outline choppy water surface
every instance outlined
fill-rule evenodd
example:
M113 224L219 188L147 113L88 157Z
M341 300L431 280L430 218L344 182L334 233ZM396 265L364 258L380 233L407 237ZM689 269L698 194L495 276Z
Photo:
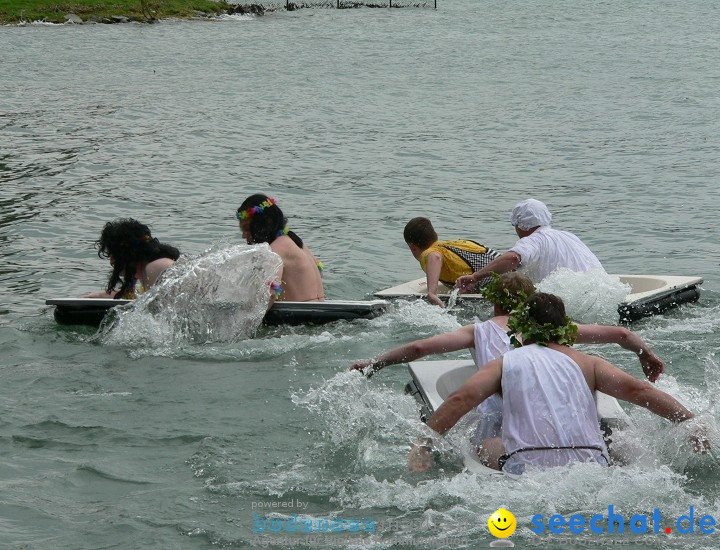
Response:
M611 272L704 275L701 302L633 325L669 366L660 384L713 424L720 377L716 355L719 326L717 215L720 13L713 2L471 2L462 0L431 9L308 10L211 22L166 22L156 25L3 27L0 90L0 364L1 380L0 541L10 548L171 548L283 546L276 538L255 539L253 517L287 521L293 514L316 525L330 518L374 520L376 538L346 531L352 542L304 538L302 546L389 548L397 536L425 538L424 547L485 547L491 542L486 519L502 505L518 519L515 545L549 544L573 549L574 535L536 537L530 530L532 515L606 514L611 504L627 518L659 509L672 534L576 535L580 543L598 545L621 539L643 548L717 548L716 535L680 535L673 522L694 507L696 520L706 513L720 519L720 468L716 456L692 456L683 443L687 430L630 408L636 428L618 438L638 459L630 466L602 471L584 466L523 476L522 480L480 479L464 472L457 450L463 430L450 435L437 469L417 477L405 469L408 444L421 429L415 403L401 392L408 377L403 366L391 367L369 381L345 371L350 363L412 339L446 331L491 312L482 306L444 312L419 302L397 302L388 314L373 320L300 327L261 328L254 338L158 338L146 315L104 338L89 329L57 326L43 300L102 288L108 267L91 246L106 220L130 215L152 225L154 234L194 257L209 248L225 250L242 241L233 212L246 195L259 191L275 195L296 230L325 263L328 297L358 299L421 274L401 239L404 223L418 214L432 217L442 237L471 237L503 251L515 241L507 215L515 201L532 195L549 203L557 226L578 232ZM621 349L591 348L638 376L637 359ZM294 509L264 506L293 501ZM580 300L584 289L565 284Z

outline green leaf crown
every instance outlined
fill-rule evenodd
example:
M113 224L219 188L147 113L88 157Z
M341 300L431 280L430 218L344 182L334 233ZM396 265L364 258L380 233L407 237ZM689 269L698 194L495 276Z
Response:
M518 334L522 335L522 340L526 343L534 343L545 347L550 341L562 345L572 346L576 340L578 328L567 316L564 319L564 324L559 326L555 326L551 323L540 324L535 319L530 316L529 308L527 304L523 303L516 309L512 311L508 320L508 335L510 336L511 344L515 347L519 347L523 344L517 339Z
M494 273L490 274L491 281L480 290L481 294L491 303L500 307L506 312L510 312L521 306L529 298L523 290L516 293L512 293L502 285L500 274Z

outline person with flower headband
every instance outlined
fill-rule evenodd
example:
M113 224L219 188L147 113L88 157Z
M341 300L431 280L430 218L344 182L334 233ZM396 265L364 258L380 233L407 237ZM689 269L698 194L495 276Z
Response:
M111 273L105 290L86 294L83 298L102 298L133 299L155 284L164 271L173 265L180 255L178 248L160 242L152 236L149 227L132 218L128 218L106 223L96 244L99 258L108 258L113 269Z
M272 284L273 295L271 300L292 301L324 301L324 290L321 272L324 266L315 257L307 246L297 234L287 228L287 219L272 197L262 194L253 194L244 200L236 214L242 234L248 244L268 243L273 252L279 255L282 261L282 266L276 282Z
M591 461L607 467L610 459L597 422L597 412L593 396L595 390L643 407L677 424L693 418L694 414L670 395L629 375L601 358L583 353L570 347L574 340L576 326L567 318L562 300L552 294L536 293L522 306L512 312L511 326L522 345L487 363L459 389L448 397L428 421L427 426L439 434L447 432L468 412L495 394L502 392L503 418L502 436L487 442L485 460L487 465L512 474L522 474L527 466L545 468L564 465L578 461ZM426 439L412 447L408 464L411 471L418 472L426 470L432 463L432 442ZM694 452L706 452L711 444L698 425L690 437Z
M482 289L483 296L494 305L494 317L482 322L478 320L455 331L412 342L382 354L375 358L354 363L349 369L365 372L367 376L371 376L386 366L413 361L429 355L469 349L478 368L512 350L511 338L508 334L511 312L518 309L530 297L535 293L535 287L528 278L516 271L500 275L492 274L491 282ZM644 372L648 379L653 382L664 372L664 364L641 338L626 328L618 326L573 325L577 332L577 342L588 344L614 343L637 354ZM481 457L486 453L486 442L498 436L502 427L502 397L497 393L478 406L479 420L472 440Z

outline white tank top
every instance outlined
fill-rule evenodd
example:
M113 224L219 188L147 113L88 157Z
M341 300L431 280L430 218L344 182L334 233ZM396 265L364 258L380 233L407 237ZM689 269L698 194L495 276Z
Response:
M504 355L502 372L503 412L504 420L502 438L508 459L503 469L508 473L521 474L527 464L543 467L560 466L573 461L594 460L603 465L608 465L608 455L599 427L594 399L578 364L565 354L551 349L533 344L510 351ZM575 447L591 446L597 449L557 449L557 447ZM543 450L525 450L533 447L556 448Z
M481 322L475 321L474 334L474 345L473 358L478 368L482 367L487 363L502 356L511 349L511 344L506 330L491 320ZM477 407L477 412L484 415L494 414L498 417L495 421L498 431L502 420L502 397L496 393L488 398ZM492 436L492 430L484 430L483 438Z
M503 328L491 320L480 322L476 321L474 327L474 345L473 358L478 368L482 367L487 363L502 356L511 349L511 345L507 330Z

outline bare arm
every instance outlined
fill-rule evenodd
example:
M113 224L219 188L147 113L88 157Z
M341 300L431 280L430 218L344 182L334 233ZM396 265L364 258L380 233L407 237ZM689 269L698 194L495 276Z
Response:
M389 365L408 362L433 354L451 352L473 347L474 343L474 324L463 327L455 331L412 342L399 347L385 353L374 359L356 362L349 369L361 371L367 367L372 366L372 373L376 372Z
M492 395L501 391L502 357L488 363L472 376L457 390L448 397L428 421L427 425L436 432L443 434L452 428L466 413Z
M271 248L271 250L280 256L281 261L277 272L276 279L272 281L269 287L270 298L269 299L267 309L270 310L275 303L280 300L283 290L282 284L284 271L284 258L281 253Z
M449 430L469 411L487 398L501 390L502 357L488 363L469 379L455 392L448 397L433 415L427 423L428 427L442 435ZM421 472L426 470L432 465L431 448L431 441L423 440L412 446L408 461L408 468L413 472Z
M97 291L85 294L80 297L84 298L107 299L113 299L117 293L117 291L108 292L105 290L101 291Z
M508 251L503 254L488 264L480 270L470 275L459 277L456 282L455 286L461 289L461 291L466 292L473 289L480 280L492 273L502 274L518 268L521 263L521 258L515 251Z
M595 383L595 389L615 397L645 408L658 415L677 423L694 418L694 414L687 409L673 397L649 384L633 377L601 358L593 357L593 363Z
M610 343L615 343L628 350L637 354L645 375L651 382L655 382L661 373L665 372L665 367L663 361L655 355L648 345L637 335L624 327L614 326L588 325L578 325L577 343L593 344Z
M426 275L428 295L427 294L428 300L433 304L444 308L444 304L442 301L437 295L437 288L442 267L442 258L440 254L436 252L432 252L427 255L426 271Z

